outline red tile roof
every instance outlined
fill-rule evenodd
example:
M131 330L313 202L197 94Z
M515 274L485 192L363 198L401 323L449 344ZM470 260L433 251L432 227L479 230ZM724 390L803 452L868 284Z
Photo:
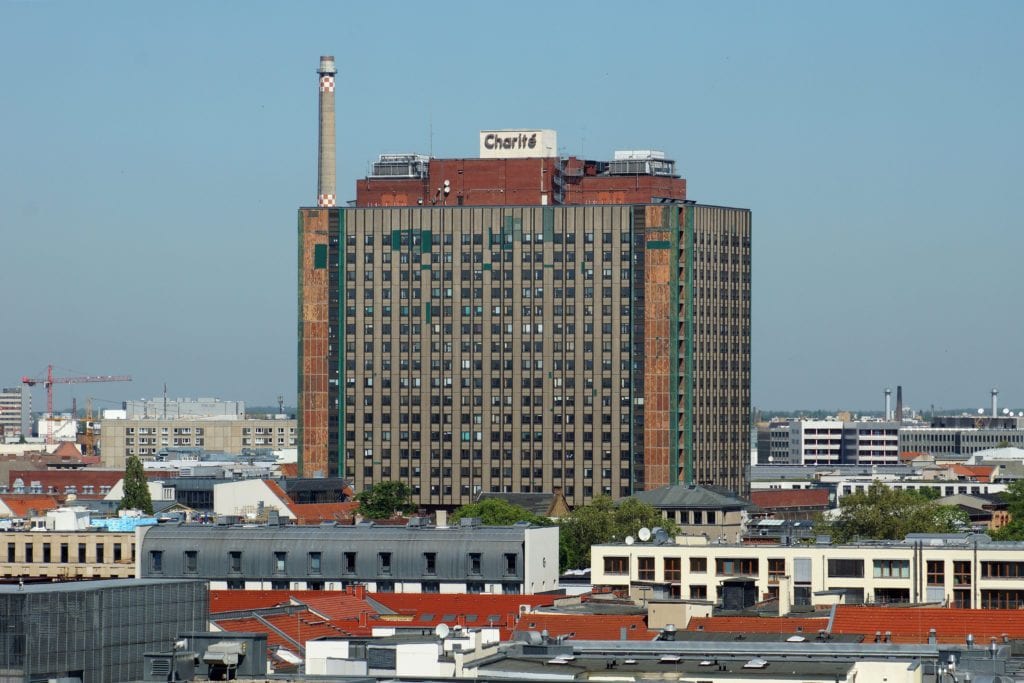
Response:
M685 629L689 631L700 631L722 633L783 633L796 634L800 628L805 633L817 634L819 630L826 628L828 623L828 617L813 618L719 616L721 617L693 617Z
M958 464L955 464L950 467L951 471L961 477L967 478L973 481L984 482L991 482L992 475L996 468L992 466L987 466L975 465L971 466Z
M360 504L354 502L316 503L300 504L292 503L288 507L295 516L297 524L315 525L325 521L334 521L344 523L351 523L354 519L354 514Z
M827 508L829 504L829 490L825 488L814 488L810 489L778 489L751 491L750 497L752 502L763 509L786 508L790 509L801 508L818 509Z
M973 634L976 643L986 645L991 636L1001 640L1003 633L1014 639L1024 638L1024 610L990 610L984 609L870 607L864 606L838 605L836 611L831 632L835 634L861 634L868 640L873 640L875 632L891 632L893 643L927 643L930 628L936 629L937 640L941 643L964 643L968 634Z
M82 454L77 445L71 442L65 441L60 443L56 449L52 453L52 455L64 458L79 458Z
M531 594L521 595L419 593L378 593L370 594L375 601L398 613L444 612L450 614L484 614L519 613L520 605L530 605L530 608L553 605L555 600L560 596Z
M94 493L86 495L104 496L99 493L101 486L114 486L124 477L124 471L115 469L83 468L70 470L11 470L8 477L9 485L13 486L13 482L20 478L26 487L32 482L38 481L45 492L53 487L58 494L63 494L66 486L76 486L78 497L82 497L83 486L93 486Z
M38 515L43 515L46 511L58 508L60 503L54 496L45 494L5 494L0 496L0 500L10 509L12 517L19 518L27 518Z
M653 640L659 633L648 629L645 615L614 615L528 613L520 616L515 631L540 631L547 630L551 637L567 635L576 640L620 640L624 628L627 640Z

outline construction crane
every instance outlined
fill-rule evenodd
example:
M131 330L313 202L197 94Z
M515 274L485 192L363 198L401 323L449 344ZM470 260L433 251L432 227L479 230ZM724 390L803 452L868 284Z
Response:
M53 364L49 364L47 368L46 376L39 378L22 377L22 382L30 387L40 384L45 387L47 395L47 413L52 419L53 413L53 384L73 384L86 383L131 381L132 377L125 375L106 375L63 377L53 377ZM52 427L52 420L48 425L46 440L47 444L53 444Z

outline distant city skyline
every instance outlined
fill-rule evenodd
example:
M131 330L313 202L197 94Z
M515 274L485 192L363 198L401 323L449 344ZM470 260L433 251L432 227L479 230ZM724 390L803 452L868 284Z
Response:
M80 374L131 374L132 384L59 386L57 408L95 396L97 410L124 399L168 395L238 399L252 405L296 404L296 206L316 202L316 68L320 54L335 54L338 66L338 200L355 197L355 182L381 152L417 152L445 157L475 156L479 129L539 126L558 130L562 153L606 159L617 149L661 149L677 162L692 198L702 203L750 207L753 212L753 406L762 409L881 409L883 388L903 384L906 402L918 409L987 404L990 387L1000 388L1000 406L1024 409L1024 365L1015 356L1024 328L1018 302L1017 262L1024 248L1018 207L1024 160L1021 126L1024 6L1013 2L826 5L808 3L707 5L655 2L629 8L608 4L520 4L534 24L503 22L499 8L470 3L428 6L242 3L153 5L22 2L0 4L0 61L6 93L0 124L8 133L0 169L0 286L5 294L0 386L17 386L22 376L44 374L47 363ZM45 393L35 388L32 407L45 407Z

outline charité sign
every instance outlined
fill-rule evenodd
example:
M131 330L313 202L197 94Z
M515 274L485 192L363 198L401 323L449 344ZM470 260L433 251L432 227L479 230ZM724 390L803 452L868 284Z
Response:
M514 129L512 130L494 130L480 131L480 158L515 158L548 157L557 156L557 132L549 129Z

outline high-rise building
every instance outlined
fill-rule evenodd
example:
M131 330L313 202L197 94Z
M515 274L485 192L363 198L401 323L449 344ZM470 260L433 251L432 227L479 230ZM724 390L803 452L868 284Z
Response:
M360 490L387 479L408 482L422 506L455 506L472 501L480 492L546 492L560 489L572 505L678 482L717 484L741 492L746 486L750 400L750 211L690 203L674 162L655 150L616 152L611 162L559 157L553 130L517 130L480 133L480 159L435 159L413 154L381 156L368 177L358 182L355 206L338 209L329 204L299 210L299 463L305 476L345 476Z
M31 423L31 393L29 387L25 385L21 385L0 390L0 443L5 439L15 439L23 436L28 437L32 436Z

